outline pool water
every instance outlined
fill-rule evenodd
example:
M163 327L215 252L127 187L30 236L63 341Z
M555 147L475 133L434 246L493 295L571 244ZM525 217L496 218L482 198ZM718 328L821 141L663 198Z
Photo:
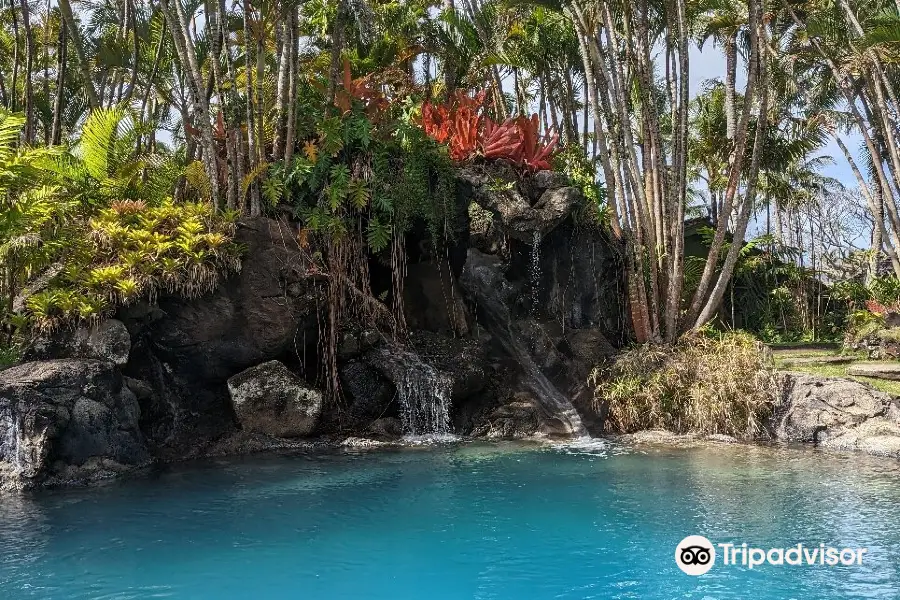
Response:
M900 593L900 468L895 461L801 450L742 447L642 450L599 444L586 448L464 444L448 447L220 460L184 465L100 487L0 498L0 598L179 598L219 600L234 598L360 599L803 598L896 598ZM689 534L702 534L714 542L744 542L760 548L826 544L869 549L861 566L716 566L700 578L682 574L674 562L675 545Z

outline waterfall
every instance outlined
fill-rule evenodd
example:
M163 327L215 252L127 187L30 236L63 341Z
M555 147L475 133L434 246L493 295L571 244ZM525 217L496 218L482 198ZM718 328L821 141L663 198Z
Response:
M450 434L450 412L452 381L450 377L422 360L418 355L408 351L395 351L396 355L403 360L402 369L396 382L397 392L401 407L401 417L404 429L409 434L413 436L432 435L445 436Z
M524 376L524 381L546 415L560 420L575 437L587 437L588 433L578 413L568 397L561 393L547 378L535 363L530 353L523 345L520 335L514 332L512 318L509 309L502 299L502 290L505 285L496 265L489 264L473 255L476 251L470 250L463 277L465 286L477 296L480 321L509 356L518 362Z
M22 471L22 454L19 421L11 412L0 418L0 427L2 427L2 437L0 437L0 458L5 459L10 465L14 466L17 473Z
M531 251L531 260L529 272L530 278L531 306L531 315L537 314L540 303L541 258L540 251L541 234L537 231L534 231L533 235Z

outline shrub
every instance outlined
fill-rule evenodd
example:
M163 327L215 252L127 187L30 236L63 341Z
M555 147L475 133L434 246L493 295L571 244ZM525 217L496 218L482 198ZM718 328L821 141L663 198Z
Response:
M681 433L727 434L739 437L752 437L763 431L765 421L773 410L775 395L775 373L772 360L764 346L748 333L688 333L673 347L648 344L633 348L620 355L608 368L596 368L589 379L595 387L595 403L599 409L606 403L609 413L607 427L614 431L629 432L644 429L661 428Z
M848 316L845 337L844 341L845 345L852 347L873 335L886 327L885 319L883 313L871 311L867 309L853 311Z
M240 248L232 240L235 215L220 214L208 203L173 203L171 199L151 208L140 201L116 201L108 208L100 210L87 223L85 235L71 242L64 270L43 290L28 298L26 315L31 325L41 329L51 329L67 321L93 320L141 297L153 298L161 291L194 298L214 289L222 275L238 270L240 263Z

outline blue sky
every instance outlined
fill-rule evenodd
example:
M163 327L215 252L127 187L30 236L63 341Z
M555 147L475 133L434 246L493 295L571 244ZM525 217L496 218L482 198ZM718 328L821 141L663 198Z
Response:
M703 84L706 80L723 77L725 70L725 58L723 53L717 48L707 44L702 51L696 46L692 46L690 57L690 77L689 81L691 97L695 96L702 90ZM857 182L839 147L832 139L829 143L820 153L834 158L834 164L826 168L825 174L835 178L849 188L857 188ZM843 138L848 148L854 155L854 159L860 164L859 151L862 141L856 133ZM740 91L746 82L739 72L737 85Z

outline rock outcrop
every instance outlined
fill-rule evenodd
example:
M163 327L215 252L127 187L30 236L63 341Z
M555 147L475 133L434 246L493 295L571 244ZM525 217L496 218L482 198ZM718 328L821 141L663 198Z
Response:
M247 248L241 270L202 298L188 299L164 295L120 308L114 318L93 327L60 332L32 348L28 363L0 372L0 485L21 488L106 477L150 463L240 452L304 449L350 434L390 441L406 433L445 433L508 438L536 435L582 435L585 429L572 401L594 422L583 386L588 370L620 340L624 324L621 273L615 246L600 228L580 226L575 215L584 205L584 197L559 174L544 171L524 177L509 167L495 166L493 171L479 167L461 172L454 207L445 207L445 236L438 241L423 219L415 219L403 242L403 312L396 340L352 309L342 320L335 357L325 356L329 275L322 272L314 251L299 242L296 225L262 217L239 223L235 241ZM398 288L393 262L371 254L368 259L369 289L360 289L393 305ZM336 362L342 397L324 403L321 377ZM472 222L478 206L485 223ZM483 255L473 245L492 251Z
M3 432L0 442L0 471L3 487L25 489L48 483L83 482L111 476L132 468L149 464L151 457L139 427L140 408L137 399L123 383L122 377L112 362L87 359L61 359L20 364L0 372L0 422Z
M235 239L247 248L241 272L221 284L213 293L196 300L170 297L160 298L157 305L131 307L120 312L134 339L131 359L124 371L130 378L144 382L153 393L143 401L142 425L152 445L164 457L182 457L201 452L205 444L234 429L234 418L226 383L229 377L266 361L291 358L296 361L309 348L315 349L318 339L318 309L322 304L322 288L308 272L308 262L296 239L296 231L286 223L263 218L241 222Z
M772 428L776 439L785 442L813 443L822 447L837 450L857 450L876 455L900 457L900 403L897 398L850 379L825 377L800 373L787 372L780 375L780 401L773 417Z
M518 393L504 403L491 409L486 410L476 418L472 432L473 436L491 439L519 439L531 437L540 432L541 419L540 412L537 404L528 393Z
M490 169L475 166L459 169L459 180L470 186L474 201L494 214L502 230L508 235L530 244L536 237L540 239L569 217L571 212L582 199L580 192L575 188L568 186L564 177L546 172L521 181L513 174L500 172L495 168Z
M78 327L73 331L65 329L37 339L26 354L27 360L41 360L65 358L88 358L109 361L121 367L128 363L131 347L131 338L125 325L118 319L106 319L98 324Z
M246 370L228 379L227 383L234 411L242 429L275 437L290 438L308 436L315 430L323 409L323 395L320 391L310 387L278 361L269 361Z

